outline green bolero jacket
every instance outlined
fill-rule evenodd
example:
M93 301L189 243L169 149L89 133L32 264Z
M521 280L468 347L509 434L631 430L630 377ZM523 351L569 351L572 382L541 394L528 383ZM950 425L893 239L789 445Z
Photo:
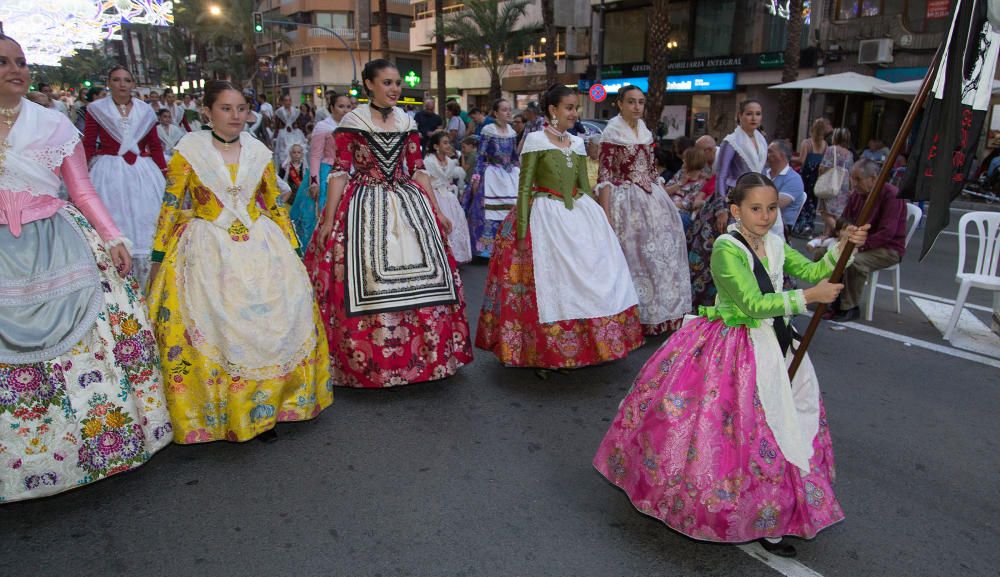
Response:
M567 209L572 209L575 200L591 192L589 177L587 171L586 153L582 139L574 135L569 135L570 145L566 150L555 147L543 131L535 131L526 136L520 159L521 163L517 203L517 236L519 240L526 237L530 220L530 211L534 197L545 196L563 201Z
M782 272L814 284L830 276L839 257L839 245L835 244L820 261L813 262L787 244L778 236L771 234L766 237L768 259L763 261L771 279L778 292L767 294L761 293L751 267L752 260L748 249L740 242L727 234L719 237L714 244L711 259L711 270L713 279L718 291L715 306L700 307L698 314L712 320L722 319L727 326L759 327L763 319L778 317L788 317L802 313L807 310L803 290L780 291L782 284ZM781 261L775 263L775 256Z

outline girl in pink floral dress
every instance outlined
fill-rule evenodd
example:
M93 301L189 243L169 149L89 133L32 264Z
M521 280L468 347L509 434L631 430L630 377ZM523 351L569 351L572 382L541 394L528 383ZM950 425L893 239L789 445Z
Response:
M710 266L719 292L715 307L701 307L697 318L685 324L645 363L593 459L596 468L627 494L635 507L687 536L706 541L734 543L760 540L765 549L779 555L794 556L794 547L780 540L785 535L810 538L844 517L833 491L834 469L832 446L816 376L807 356L790 383L786 366L793 356L793 333L787 323L791 315L804 312L807 302L833 302L843 286L826 281L840 254L839 246L814 264L768 231L777 217L777 193L772 182L756 172L739 177L728 201L737 223L715 241ZM781 292L783 272L819 284L806 290ZM850 227L849 239L859 247L867 237L867 228Z

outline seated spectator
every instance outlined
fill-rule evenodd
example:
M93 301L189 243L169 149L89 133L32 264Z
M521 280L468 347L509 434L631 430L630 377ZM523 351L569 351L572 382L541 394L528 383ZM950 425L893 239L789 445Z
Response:
M868 148L861 153L861 158L869 159L879 164L883 164L888 156L889 150L882 141L875 139L871 139L868 143Z
M790 237L790 227L796 222L806 200L806 195L803 181L800 175L791 168L790 159L792 152L791 147L787 140L775 140L768 147L765 173L774 183L779 194L779 207L781 211L781 221L785 224L785 228L782 232L786 238Z
M693 146L686 149L683 155L683 165L671 181L665 188L678 209L685 231L689 229L694 217L705 203L706 198L711 192L703 189L709 177L704 170L707 156L698 148Z
M864 287L870 273L899 263L905 252L906 222L907 213L905 201L897 198L897 188L886 183L880 194L870 221L871 228L865 245L859 247L852 264L845 271L843 279L844 288L839 298L833 320L839 323L857 319L860 315L859 305ZM850 173L851 189L842 217L848 222L855 222L859 216L868 194L872 190L880 172L880 166L870 159L862 159L854 164Z

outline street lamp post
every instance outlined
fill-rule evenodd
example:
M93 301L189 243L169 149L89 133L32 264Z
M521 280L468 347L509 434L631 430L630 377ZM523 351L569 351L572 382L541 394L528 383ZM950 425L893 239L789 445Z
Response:
M354 52L346 41L338 34L333 30L324 26L307 23L302 23L286 20L275 20L264 18L263 23L320 29L325 31L338 39L348 51L352 65L352 84L357 81L357 67Z

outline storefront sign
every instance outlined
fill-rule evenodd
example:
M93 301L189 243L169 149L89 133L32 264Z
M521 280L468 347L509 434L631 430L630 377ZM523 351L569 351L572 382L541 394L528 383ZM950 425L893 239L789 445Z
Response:
M728 72L724 73L714 73L691 75L669 75L667 81L667 92L707 92L730 91L735 89L735 73ZM623 87L629 85L637 86L644 91L648 91L648 76L646 77L631 77L604 81L603 86L608 94L615 94Z
M784 52L780 51L771 52L679 60L668 62L668 68L669 72L688 71L712 71L778 69L784 67ZM602 67L601 72L602 78L624 78L649 75L649 63L627 63L629 64L610 65ZM800 68L809 68L815 66L816 49L811 48L801 51L800 56Z
M927 0L926 7L926 19L936 19L949 17L950 13L950 0Z
M421 77L412 70L410 70L407 75L403 78L404 82L412 88L416 87L421 81Z
M531 76L509 77L505 76L502 80L502 89L511 92L543 92L549 88L545 75L533 75ZM580 78L580 74L567 73L557 74L556 81L558 83L568 85L578 85Z

